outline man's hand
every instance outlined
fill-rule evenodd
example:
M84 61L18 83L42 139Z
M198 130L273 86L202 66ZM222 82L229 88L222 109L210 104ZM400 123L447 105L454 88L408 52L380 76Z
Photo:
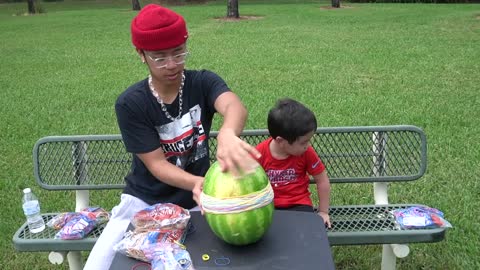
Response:
M216 156L222 171L229 171L235 176L240 176L244 174L253 173L259 164L254 158L260 158L260 153L256 149L256 148L250 145L236 136L233 130L229 129L221 129L217 138L218 146Z
M319 210L318 215L321 216L328 228L331 228L331 224L329 215L327 215L329 214L321 211L320 211Z
M202 216L204 213L203 209L202 207L200 198L203 188L203 177L201 181L197 181L194 186L192 190L193 196L194 201L196 202L200 209Z

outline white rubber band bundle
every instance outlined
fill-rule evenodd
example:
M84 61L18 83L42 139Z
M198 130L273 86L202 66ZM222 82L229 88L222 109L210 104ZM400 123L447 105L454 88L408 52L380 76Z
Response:
M274 197L273 190L269 182L265 188L259 191L255 192L245 195L228 198L216 198L208 195L203 192L202 191L200 199L202 206L203 210L208 213L221 214L225 214L238 213L259 208L267 205L271 203Z

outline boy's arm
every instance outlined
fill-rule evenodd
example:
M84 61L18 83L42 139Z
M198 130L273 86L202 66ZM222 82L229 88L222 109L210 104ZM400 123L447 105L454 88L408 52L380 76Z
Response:
M313 176L314 179L316 184L318 197L319 199L319 208L318 210L320 215L321 215L325 222L328 226L329 227L331 226L329 217L330 193L330 184L328 176L326 170L323 171L323 172L317 175Z
M203 183L203 177L193 175L175 166L168 161L165 156L161 148L160 148L148 153L137 154L137 155L145 165L152 174L154 176L158 179L167 184L173 186L183 189L187 190L191 190L193 193L193 198L197 203L200 207L200 199L201 187Z
M247 117L247 110L241 102L237 95L229 91L221 94L216 100L214 105L217 112L219 112L223 117L223 122L217 137L218 146L216 156L223 171L230 171L235 175L240 175L241 172L246 173L253 172L258 165L258 164L251 156L258 158L260 154L255 148L238 137L243 130Z

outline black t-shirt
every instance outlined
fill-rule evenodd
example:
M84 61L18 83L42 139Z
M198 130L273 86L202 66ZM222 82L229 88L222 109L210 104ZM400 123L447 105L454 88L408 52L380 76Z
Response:
M127 151L133 153L133 161L131 171L126 177L126 186L123 192L134 196L150 204L165 202L173 203L188 209L196 205L192 197L192 192L177 188L166 184L154 177L135 153L148 153L161 147L169 162L194 175L204 176L209 167L209 157L208 138L215 110L214 105L215 101L219 95L230 90L225 82L216 74L210 71L203 70L199 71L185 70L185 79L183 91L183 102L182 117L173 121L168 119L148 87L148 79L143 80L131 86L118 97L115 106L118 123ZM179 102L178 95L172 104L166 104L167 110L173 117L178 116Z

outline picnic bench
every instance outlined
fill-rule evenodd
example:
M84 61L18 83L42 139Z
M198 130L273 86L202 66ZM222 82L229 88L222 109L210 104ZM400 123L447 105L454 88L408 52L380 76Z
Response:
M388 183L417 180L425 174L427 163L427 146L425 133L419 127L404 125L392 126L342 127L318 128L312 139L311 144L326 166L331 183L361 183L373 185L373 203L366 205L351 205L331 206L329 211L333 227L327 231L330 245L360 245L383 244L381 269L395 269L397 257L406 257L409 253L408 243L424 243L437 242L444 239L445 228L413 229L401 229L396 223L391 210L421 205L405 202L398 204L388 204ZM126 151L120 135L85 135L83 136L53 136L42 138L35 144L33 151L34 175L38 184L47 191L68 190L76 192L76 211L89 206L89 192L94 190L119 189L124 188L124 178L130 170L132 155ZM19 251L49 252L49 258L51 263L61 263L67 258L71 269L79 269L83 267L80 251L90 251L105 226L99 226L83 240L62 240L54 239L56 231L48 227L41 233L31 234L25 222L12 237L15 248ZM245 130L240 137L254 146L268 137L268 129L260 130ZM211 162L215 160L217 132L212 130L209 141L209 147ZM43 217L46 223L58 213L44 213Z

